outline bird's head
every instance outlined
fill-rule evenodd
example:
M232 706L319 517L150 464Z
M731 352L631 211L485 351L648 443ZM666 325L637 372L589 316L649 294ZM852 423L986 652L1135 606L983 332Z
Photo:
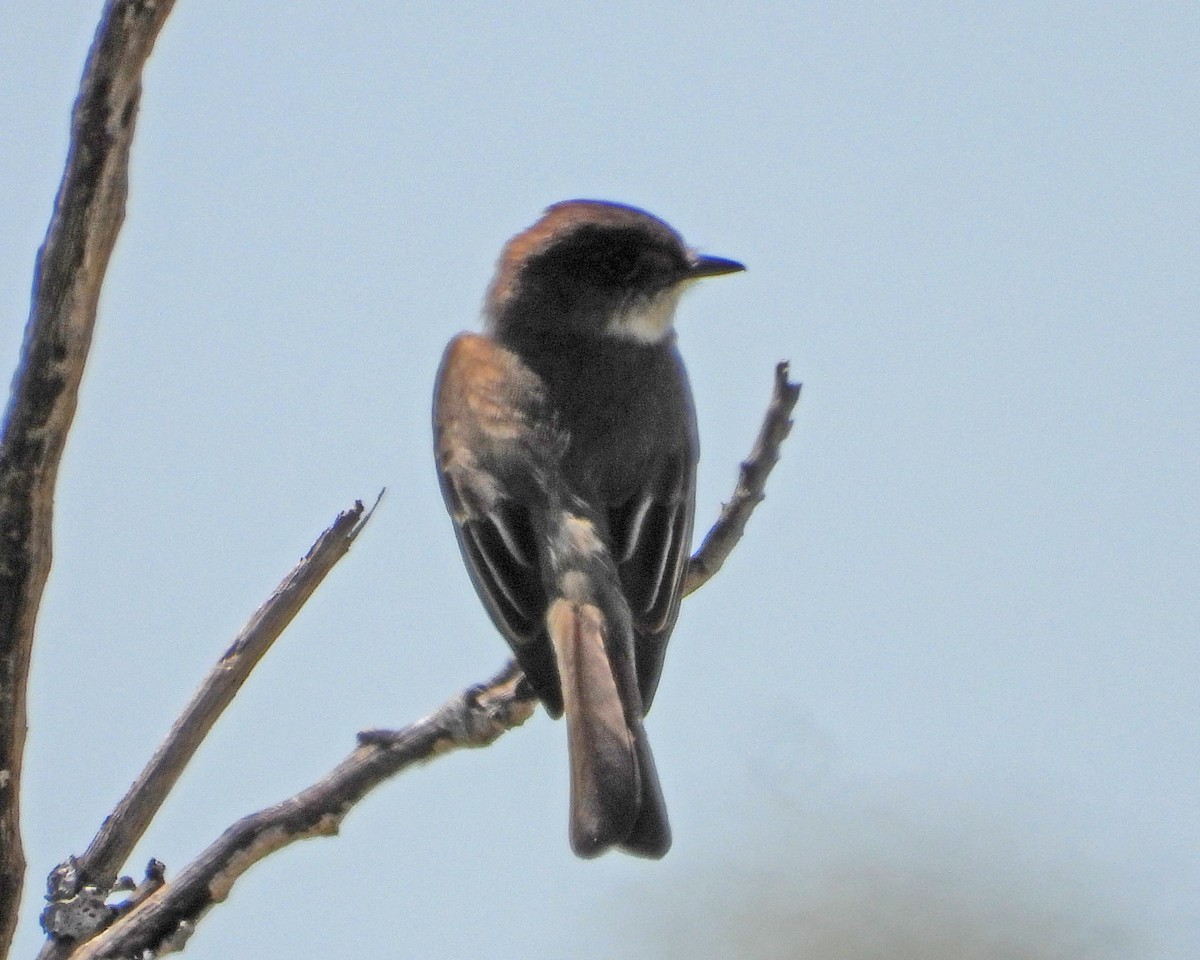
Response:
M485 316L491 331L501 338L558 340L583 336L612 337L646 345L662 342L671 332L675 308L682 291L694 280L744 270L738 261L699 255L687 247L678 233L661 220L637 208L603 201L573 200L554 204L537 223L511 239L503 250L485 303Z

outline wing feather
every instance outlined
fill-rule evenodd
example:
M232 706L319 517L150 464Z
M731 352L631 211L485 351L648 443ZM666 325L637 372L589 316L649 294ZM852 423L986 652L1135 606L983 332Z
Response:
M530 453L535 463L546 440L536 406L542 395L540 382L516 356L487 337L465 333L451 341L444 356L435 389L434 427L439 479L470 578L493 622L509 643L528 678L552 712L562 709L557 672L544 636L547 599L537 566L537 544L532 519L512 485L524 483Z
M694 461L685 449L676 457L666 459L659 475L647 479L647 484L611 516L610 523L620 578L634 618L637 670L644 708L649 709L661 672L666 644L678 614L683 577L690 551L694 504Z

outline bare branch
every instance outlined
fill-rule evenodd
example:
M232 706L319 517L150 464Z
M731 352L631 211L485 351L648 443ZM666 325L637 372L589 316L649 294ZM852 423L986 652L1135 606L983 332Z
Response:
M50 942L38 959L95 960L136 955L148 949L158 955L181 948L199 921L214 904L225 899L237 879L250 867L274 851L302 839L335 834L347 812L374 787L415 764L463 747L483 747L526 720L538 702L513 661L493 679L453 697L432 715L402 729L368 731L359 735L360 746L321 781L280 803L239 820L177 876L72 953L72 943ZM775 391L754 450L743 466L736 491L691 563L687 589L691 593L715 574L739 540L751 513L763 497L763 487L790 427L789 415L798 399L799 386L788 381L786 362L776 368Z
M174 0L109 0L87 60L74 109L68 157L50 225L35 265L31 310L0 443L0 956L6 956L16 919L24 870L18 805L26 723L26 688L31 645L40 601L51 563L53 498L59 462L74 415L78 390L90 344L101 283L124 216L129 154L140 95L140 73Z
M716 574L743 535L750 516L765 496L765 485L770 472L778 461L780 449L792 426L790 416L799 398L801 386L788 380L789 364L783 361L776 365L773 394L758 437L749 458L742 462L738 480L732 499L724 505L720 517L690 561L684 584L684 595L694 592Z
M109 888L129 855L209 731L255 667L332 568L345 554L370 517L359 501L351 509L340 514L255 613L211 671L173 725L170 732L77 863L83 882Z
M48 942L39 955L44 960L68 955L70 947L61 937L82 939L106 925L111 915L96 907L114 887L116 876L203 740L256 665L329 572L346 553L371 516L359 501L353 508L340 514L255 614L213 668L140 775L81 857L72 858L52 871L48 884L52 904L43 915L43 926L60 936Z
M149 949L157 955L178 947L212 905L225 899L236 880L260 859L298 840L335 834L348 811L374 787L413 765L463 747L484 747L531 716L536 702L515 665L510 664L489 682L453 697L431 715L399 731L376 731L360 735L360 745L325 778L287 800L239 820L175 878L120 920L72 953L72 960L136 956Z

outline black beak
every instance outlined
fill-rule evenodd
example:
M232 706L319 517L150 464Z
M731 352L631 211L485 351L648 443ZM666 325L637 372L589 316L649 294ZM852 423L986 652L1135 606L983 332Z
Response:
M687 279L697 279L722 275L744 271L746 268L744 264L733 260L714 256L697 256L693 260L686 274Z

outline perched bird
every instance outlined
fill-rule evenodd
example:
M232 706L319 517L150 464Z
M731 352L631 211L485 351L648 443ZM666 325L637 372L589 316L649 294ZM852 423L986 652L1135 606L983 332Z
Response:
M570 839L577 856L592 857L615 845L638 856L662 857L672 842L665 807L642 721L656 691L668 639L677 617L692 532L698 441L693 401L672 326L679 295L696 279L744 270L742 263L692 252L669 225L640 209L608 202L577 200L551 205L539 221L507 242L485 300L485 334L463 333L450 342L435 387L434 432L439 481L472 583L550 715L566 714L571 772Z

